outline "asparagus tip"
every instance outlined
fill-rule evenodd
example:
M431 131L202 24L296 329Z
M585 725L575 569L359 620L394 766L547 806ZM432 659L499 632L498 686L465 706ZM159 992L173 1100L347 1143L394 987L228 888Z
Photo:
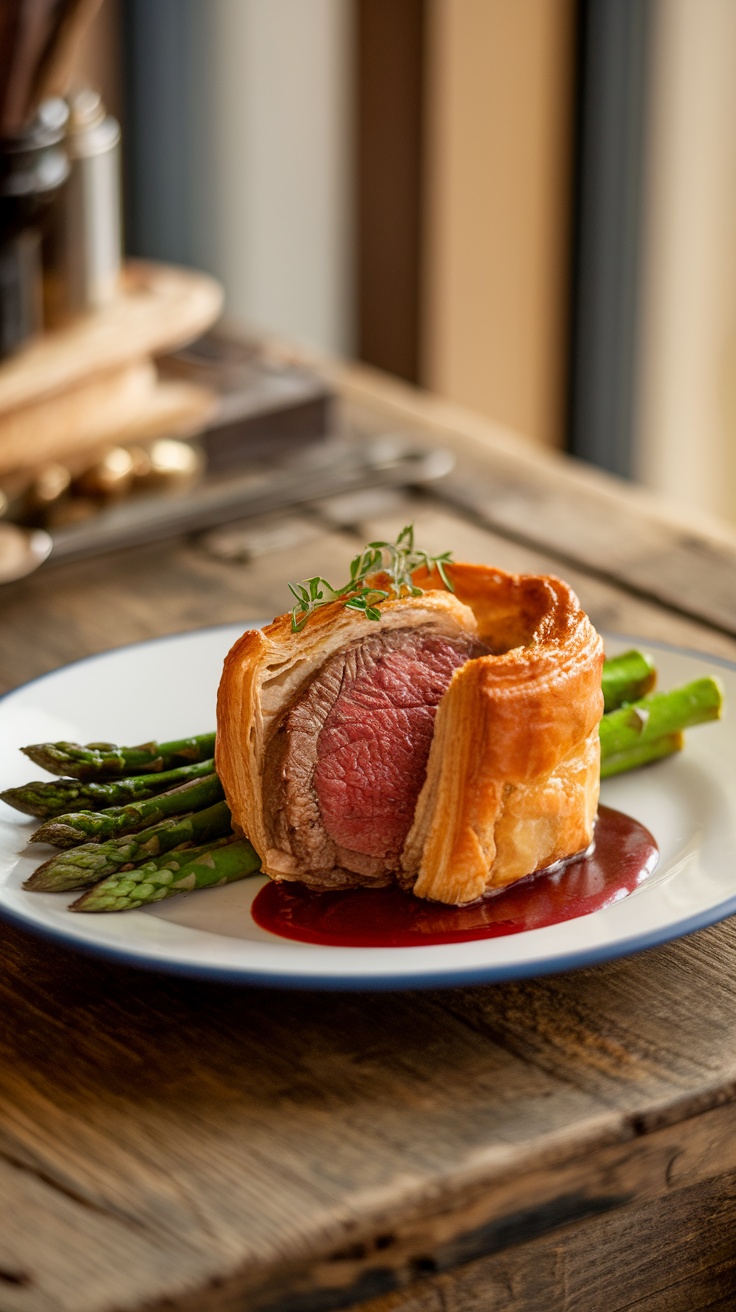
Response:
M38 818L38 811L28 801L24 795L25 790L22 788L10 788L0 792L0 799L8 805L18 811L28 816Z
M70 825L61 823L52 819L44 822L31 836L30 842L50 845L60 849L70 848L90 840L84 832Z

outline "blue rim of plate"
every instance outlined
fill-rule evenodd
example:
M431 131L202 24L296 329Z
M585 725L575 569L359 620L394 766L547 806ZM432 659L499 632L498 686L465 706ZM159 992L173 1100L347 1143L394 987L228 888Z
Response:
M406 976L355 977L351 976L265 972L200 965L193 963L156 961L131 951L74 939L61 931L29 921L22 915L0 904L0 919L64 948L95 958L161 975L197 979L211 983L304 991L403 992L501 983L582 969L638 954L708 928L736 914L736 893L706 910L648 932L594 948L586 948L534 962L506 963L499 968L491 965L464 970L418 973ZM167 634L116 647L60 666L0 695L0 705L10 697L66 670L122 652L185 637L239 627L237 621ZM736 673L736 662L693 649L625 633L601 632L605 640L634 644L701 660ZM244 632L250 623L246 620L240 630ZM259 622L251 620L250 627L259 627Z

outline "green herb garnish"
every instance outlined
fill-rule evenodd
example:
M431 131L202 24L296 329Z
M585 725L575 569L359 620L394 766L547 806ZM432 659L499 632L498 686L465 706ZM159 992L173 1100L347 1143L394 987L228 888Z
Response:
M338 590L319 575L288 586L297 601L291 612L291 625L293 633L301 631L312 613L322 606L342 600L346 608L362 612L368 620L381 621L379 604L391 596L399 598L403 595L420 596L424 592L412 579L412 573L423 565L429 571L436 569L448 590L455 591L445 571L445 565L451 562L452 557L450 551L434 557L414 546L414 525L404 526L394 543L379 541L369 543L351 562L349 582ZM383 590L368 585L367 578L381 571L388 576L389 590Z

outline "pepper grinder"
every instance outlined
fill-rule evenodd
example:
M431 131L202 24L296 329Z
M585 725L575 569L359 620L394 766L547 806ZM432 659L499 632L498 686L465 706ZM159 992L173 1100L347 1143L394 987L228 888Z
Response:
M119 288L121 261L120 126L107 112L98 92L84 88L68 98L69 114L65 143L70 169L68 181L52 204L44 240L44 307L46 327L58 327L85 313L103 308L113 300Z

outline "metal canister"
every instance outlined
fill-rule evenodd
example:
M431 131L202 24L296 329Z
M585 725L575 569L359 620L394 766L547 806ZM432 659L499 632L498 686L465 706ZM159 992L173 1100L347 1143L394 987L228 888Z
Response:
M70 164L69 179L52 206L44 247L44 305L46 326L55 327L89 311L101 309L115 297L119 286L121 259L120 127L116 119L108 114L98 92L86 88L68 98L69 115L65 145Z

